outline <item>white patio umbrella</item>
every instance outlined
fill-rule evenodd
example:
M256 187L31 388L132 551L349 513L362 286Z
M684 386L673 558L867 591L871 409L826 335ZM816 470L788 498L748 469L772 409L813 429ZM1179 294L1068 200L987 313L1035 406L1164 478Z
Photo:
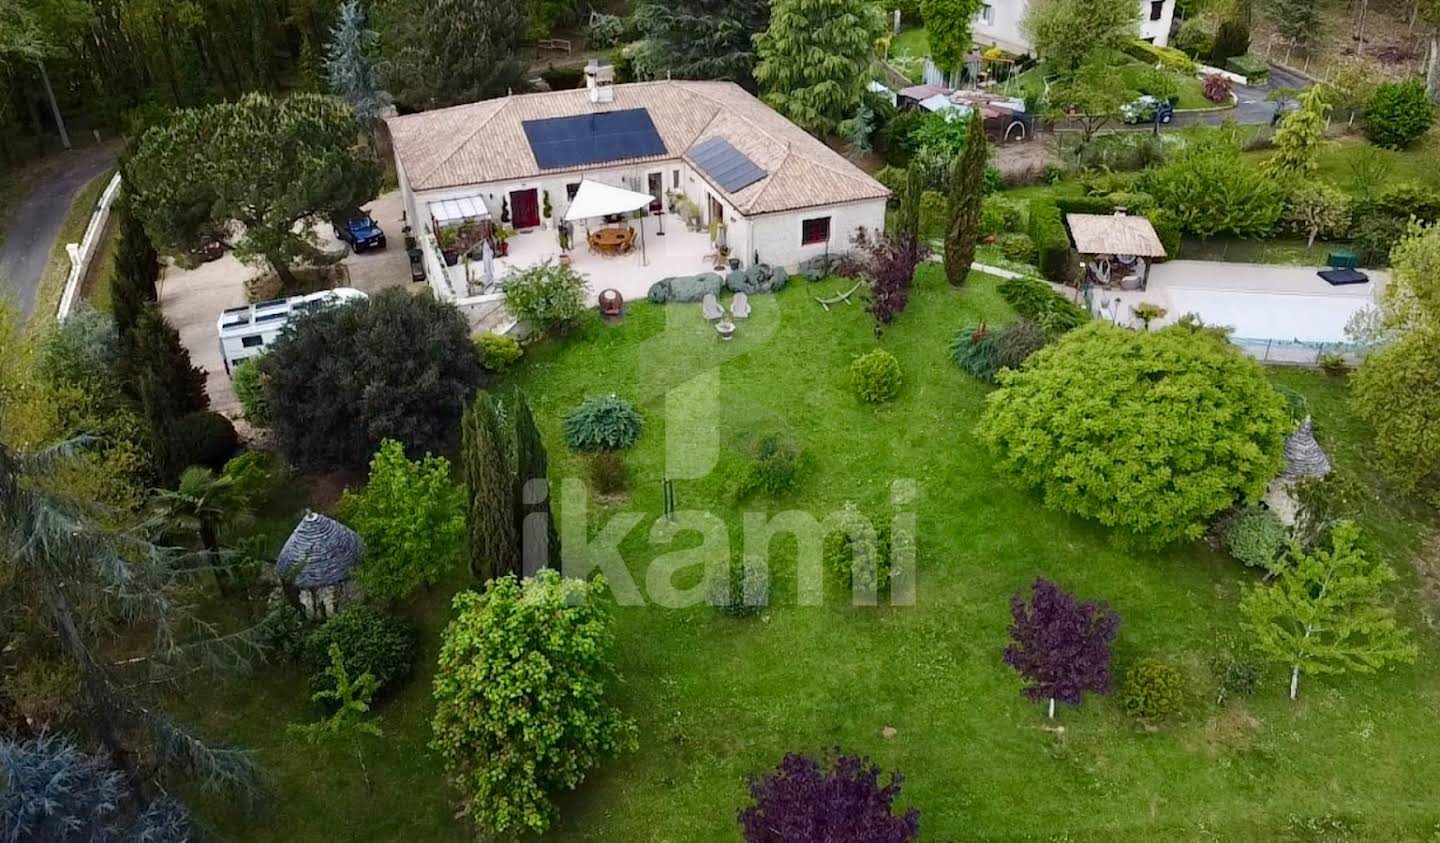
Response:
M656 198L650 194L637 192L587 179L582 179L579 189L566 211L564 220L570 222L609 215L630 213L650 205ZM644 220L642 216L641 224L642 264L646 262Z
M494 252L492 247L488 240L483 243L482 259L483 271L487 285L493 284L495 280L494 273Z

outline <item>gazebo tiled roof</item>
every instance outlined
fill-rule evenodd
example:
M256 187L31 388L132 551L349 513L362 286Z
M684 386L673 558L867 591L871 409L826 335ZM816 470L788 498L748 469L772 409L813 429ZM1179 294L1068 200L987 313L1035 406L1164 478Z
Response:
M1286 480L1297 480L1308 477L1324 477L1332 471L1330 461L1314 436L1311 420L1308 416L1294 432L1286 437L1284 445L1285 464L1280 474L1280 478Z
M363 554L363 543L358 534L344 525L322 514L307 511L282 548L276 563L276 572L284 577L294 569L299 569L294 576L294 586L304 589L322 588L342 584L350 579L355 568L360 564Z

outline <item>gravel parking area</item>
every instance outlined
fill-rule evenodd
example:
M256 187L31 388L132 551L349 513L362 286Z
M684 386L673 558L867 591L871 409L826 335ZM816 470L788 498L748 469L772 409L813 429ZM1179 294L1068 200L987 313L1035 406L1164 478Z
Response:
M240 413L239 403L222 361L216 329L216 320L224 309L247 304L245 282L261 272L228 254L221 259L187 270L175 265L166 265L159 285L160 303L165 316L177 330L194 363L207 371L207 389L213 410L234 417ZM428 288L422 283L412 283L401 230L403 205L399 192L395 191L379 197L366 207L387 235L387 248L382 251L347 256L342 263L349 273L351 286L371 294L387 287L405 287L417 292ZM343 245L335 239L328 224L316 228L321 246L328 251L339 251Z

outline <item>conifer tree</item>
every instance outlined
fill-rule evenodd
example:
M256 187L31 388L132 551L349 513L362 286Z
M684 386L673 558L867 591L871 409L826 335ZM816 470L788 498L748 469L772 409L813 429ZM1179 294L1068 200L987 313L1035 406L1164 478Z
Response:
M878 5L867 0L774 0L769 28L755 40L760 61L754 70L766 103L812 133L823 134L835 132L842 121L854 115L867 86L875 45L884 32L883 16Z
M339 18L331 32L331 39L326 51L325 68L330 91L349 105L357 120L364 125L378 120L391 103L390 95L381 89L378 76L372 59L379 41L378 34L367 27L364 8L360 0L345 0L339 11Z
M1302 49L1307 48L1314 42L1319 33L1320 21L1320 10L1318 0L1269 0L1268 15L1275 27L1291 44Z
M944 266L948 281L953 286L963 285L974 259L979 232L985 168L988 160L988 151L981 118L978 110L973 110L970 118L966 146L960 157L952 164L949 176L948 223L945 241Z
M1325 100L1322 87L1317 85L1307 89L1300 97L1300 108L1286 115L1273 137L1274 154L1264 162L1264 171L1275 179L1288 182L1312 177L1318 168L1318 153L1323 144L1326 118L1332 106Z
M496 402L489 393L479 392L467 408L462 421L462 465L466 488L466 549L472 572L482 583L522 569L515 519L515 481L512 466L512 446Z
M766 0L647 0L638 6L634 19L651 50L651 72L660 78L731 80L749 89L755 88L753 73L756 57L753 35L766 30L770 17L770 3Z
M504 95L511 90L524 90L527 63L521 53L522 40L527 37L530 4L521 0L391 0L386 11L387 85L398 100L418 109L436 108Z
M517 393L511 404L510 416L513 421L516 472L514 486L515 538L519 541L523 572L527 577L544 566L558 567L560 559L560 541L552 510L552 493L548 486L548 455L527 400L523 394Z
M1253 634L1259 653L1291 668L1290 699L1296 699L1301 672L1319 674L1370 673L1395 662L1412 663L1418 651L1381 598L1382 589L1397 578L1392 568L1369 559L1360 545L1360 532L1352 522L1341 522L1331 530L1331 548L1307 552L1295 545L1285 563L1275 566L1273 584L1252 586L1245 591L1240 606L1244 626Z

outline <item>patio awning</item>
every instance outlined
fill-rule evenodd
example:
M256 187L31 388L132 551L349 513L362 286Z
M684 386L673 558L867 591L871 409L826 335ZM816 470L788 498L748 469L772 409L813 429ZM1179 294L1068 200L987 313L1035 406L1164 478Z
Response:
M466 197L458 199L429 202L429 208L432 219L437 227L442 227L476 220L487 219L490 215L483 201L478 197Z
M1096 255L1125 255L1152 258L1162 258L1166 256L1165 250L1148 219L1142 216L1131 216L1120 210L1112 214L1088 214L1068 213L1066 218L1076 250L1081 254Z
M631 212L649 206L654 200L653 195L628 190L584 178L563 219L574 222L578 220Z

